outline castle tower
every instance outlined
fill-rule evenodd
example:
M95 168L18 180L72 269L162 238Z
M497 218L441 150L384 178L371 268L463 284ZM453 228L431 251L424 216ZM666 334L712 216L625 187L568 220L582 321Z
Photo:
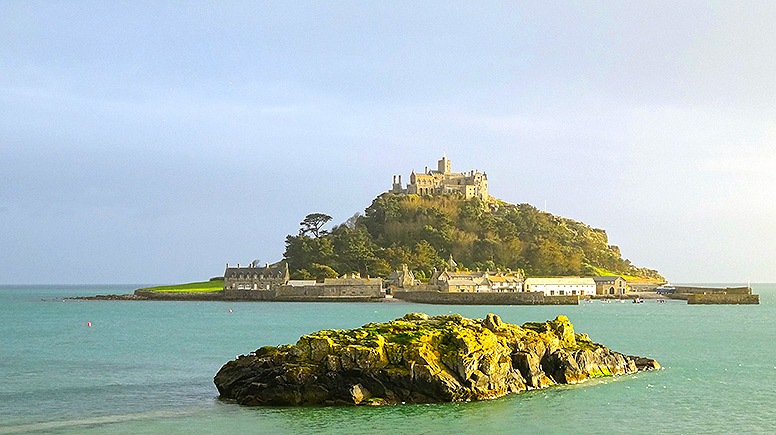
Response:
M475 170L464 173L453 173L450 160L444 155L438 162L437 170L431 170L427 167L422 173L411 172L409 182L403 189L401 175L394 176L391 192L398 194L434 195L441 194L459 194L468 199L475 197L485 200L489 200L487 174Z
M438 161L438 172L443 174L447 174L451 172L451 161L444 156L443 156L441 160Z

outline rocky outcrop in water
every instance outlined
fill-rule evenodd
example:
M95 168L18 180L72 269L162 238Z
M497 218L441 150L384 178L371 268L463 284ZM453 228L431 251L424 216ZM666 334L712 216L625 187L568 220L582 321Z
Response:
M387 323L371 323L353 330L325 330L301 337L296 344L276 347L267 346L229 362L216 374L214 381L222 398L235 400L241 405L313 405L423 403L493 399L507 394L559 384L577 383L593 377L625 374L660 367L653 359L627 356L592 342L586 334L575 334L572 325L564 315L543 323L527 323L522 326L503 323L498 316L490 314L484 319L468 319L458 315L435 316L413 313Z

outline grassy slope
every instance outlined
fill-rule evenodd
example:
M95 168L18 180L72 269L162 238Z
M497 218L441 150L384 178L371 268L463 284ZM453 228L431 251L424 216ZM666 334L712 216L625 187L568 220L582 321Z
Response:
M620 276L627 280L636 280L651 281L660 282L660 280L648 278L644 278L630 275L622 274L618 274L605 269L594 266L587 264L586 267L592 272L594 276Z
M190 283L146 288L145 290L148 290L160 292L209 292L223 290L223 280L215 280L213 281L198 282Z

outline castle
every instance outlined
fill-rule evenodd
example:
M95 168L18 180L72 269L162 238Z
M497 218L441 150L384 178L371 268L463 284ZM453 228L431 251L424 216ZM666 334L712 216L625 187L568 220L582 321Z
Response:
M417 173L413 170L410 176L410 181L405 189L402 185L401 175L393 175L393 186L390 192L396 194L407 194L430 195L460 193L467 199L474 198L489 200L487 174L472 170L467 173L451 173L451 161L444 156L438 162L437 171L429 170L427 166L422 174Z

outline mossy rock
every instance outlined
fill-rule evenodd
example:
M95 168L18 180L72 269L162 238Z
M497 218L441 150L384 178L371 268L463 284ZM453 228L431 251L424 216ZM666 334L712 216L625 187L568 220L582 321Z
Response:
M266 346L223 366L214 380L222 397L247 405L274 405L345 404L378 405L382 404L483 400L529 389L542 388L558 383L575 383L593 377L632 373L638 370L659 367L653 359L624 356L594 342L585 334L575 334L571 322L564 316L542 323L530 322L520 326L502 322L498 316L490 314L484 319L468 319L458 315L431 316L421 313L411 313L387 323L369 323L360 328L348 330L325 330L302 336L295 345Z

